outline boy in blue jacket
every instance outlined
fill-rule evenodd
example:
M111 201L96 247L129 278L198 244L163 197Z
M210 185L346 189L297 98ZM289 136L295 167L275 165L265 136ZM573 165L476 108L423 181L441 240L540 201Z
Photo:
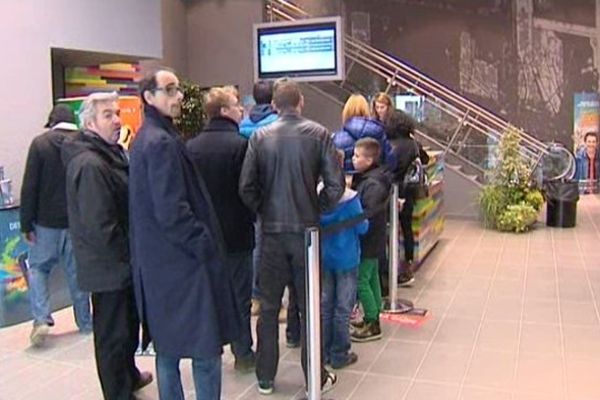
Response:
M327 235L326 228L331 225L357 217L363 212L360 200L356 191L347 188L335 209L321 215L321 225L325 231L322 243L322 260L323 264L322 279L322 297L321 301L325 359L335 370L357 362L358 356L350 350L351 346L349 328L350 313L356 301L358 267L360 260L360 242L359 235L365 234L368 229L368 223L366 219L339 232ZM343 166L344 158L344 151L338 150L339 161Z

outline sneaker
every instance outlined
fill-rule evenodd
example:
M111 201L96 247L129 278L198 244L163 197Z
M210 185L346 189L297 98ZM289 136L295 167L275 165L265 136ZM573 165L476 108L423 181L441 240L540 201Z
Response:
M380 328L379 321L374 321L372 322L367 322L363 328L355 331L351 335L351 341L356 342L366 342L378 340L382 338L382 333Z
M260 381L259 379L258 384L258 392L262 395L268 395L272 394L274 390L273 381Z
M242 373L249 373L255 370L255 358L253 353L252 355L245 357L235 358L234 367L235 370Z
M47 336L49 332L49 325L45 324L40 324L38 325L34 325L30 335L30 342L33 347L39 347L44 343Z
M137 382L134 387L134 391L138 391L147 386L151 383L153 382L153 376L151 372L145 371L141 371L140 374L139 380Z
M326 372L326 377L321 387L321 392L322 394L326 393L330 391L336 386L337 382L337 377L335 373L325 370Z
M332 362L331 367L334 369L341 369L357 362L358 358L357 354L353 352L349 352L347 356L345 361L339 364L333 364Z
M409 271L406 271L401 273L398 277L398 285L401 287L407 287L411 286L414 282L415 278L413 273Z
M299 348L300 346L300 341L298 340L292 340L288 339L286 342L286 347L292 349Z

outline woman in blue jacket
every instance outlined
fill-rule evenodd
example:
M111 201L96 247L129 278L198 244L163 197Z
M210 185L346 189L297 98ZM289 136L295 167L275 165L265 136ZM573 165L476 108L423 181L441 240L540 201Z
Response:
M342 121L343 125L342 129L334 134L333 138L334 144L338 149L343 150L345 155L344 164L344 171L348 173L354 172L354 168L352 164L352 156L354 152L354 145L358 140L367 137L375 138L380 144L382 149L381 164L393 171L396 167L396 161L392 151L392 148L386 136L384 124L371 118L368 102L363 95L355 94L350 96L345 105L342 114Z

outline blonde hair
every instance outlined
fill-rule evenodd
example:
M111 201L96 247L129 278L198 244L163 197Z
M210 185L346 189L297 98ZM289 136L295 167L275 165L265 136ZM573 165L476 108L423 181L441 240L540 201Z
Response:
M378 120L380 120L375 108L375 103L377 102L382 103L387 105L388 109L387 113L387 117L386 119L390 117L391 111L394 107L393 106L393 102L391 96L384 92L378 92L374 97L372 104L372 117ZM380 122L384 122L386 121L382 121Z
M222 87L215 87L211 88L205 96L205 109L207 116L211 119L221 116L221 107L229 107L229 99L231 95L232 95L239 100L239 93L235 87L231 86L226 86Z
M368 103L364 96L357 94L352 94L346 102L342 112L342 124L345 124L350 118L355 117L368 117L370 116Z

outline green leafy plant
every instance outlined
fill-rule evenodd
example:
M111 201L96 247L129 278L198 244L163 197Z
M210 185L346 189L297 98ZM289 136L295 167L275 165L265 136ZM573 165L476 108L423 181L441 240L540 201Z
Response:
M186 141L198 135L202 130L207 119L204 108L204 99L205 91L198 85L192 82L183 80L181 84L184 97L182 103L181 116L175 120L175 124L179 130L183 139Z
M514 232L525 232L536 222L538 214L543 204L544 199L540 191L534 187L529 175L529 167L522 157L519 150L520 134L517 129L510 127L505 131L498 149L498 164L491 172L490 183L484 187L479 197L479 202L483 224L488 228Z

